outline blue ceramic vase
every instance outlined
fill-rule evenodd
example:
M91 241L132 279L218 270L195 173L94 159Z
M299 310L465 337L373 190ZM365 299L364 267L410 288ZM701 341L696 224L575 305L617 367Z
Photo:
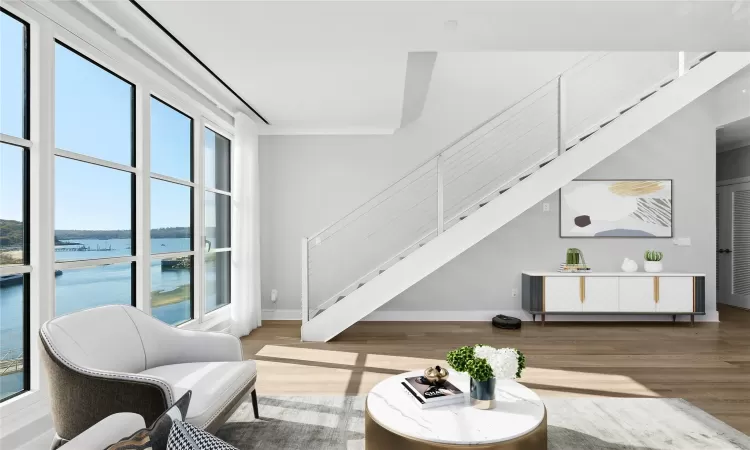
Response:
M496 379L494 377L484 381L478 381L472 378L470 384L470 395L471 403L475 408L487 410L495 408L495 393Z

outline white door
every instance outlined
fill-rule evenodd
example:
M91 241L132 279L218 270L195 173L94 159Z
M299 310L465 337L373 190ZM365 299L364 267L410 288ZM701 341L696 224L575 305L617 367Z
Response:
M656 312L656 285L653 277L649 276L639 276L637 277L620 277L619 282L619 310L625 312Z
M750 182L717 187L717 206L718 216L717 239L718 244L717 255L717 298L719 302L750 309Z
M618 277L585 277L585 281L584 300L582 306L584 312L615 312L619 310L618 293Z
M693 277L659 277L658 285L659 289L659 296L656 306L656 312L693 312L694 296L694 281Z
M552 312L582 312L582 303L581 299L582 291L582 287L580 281L581 277L567 277L560 276L556 277L545 277L545 311Z

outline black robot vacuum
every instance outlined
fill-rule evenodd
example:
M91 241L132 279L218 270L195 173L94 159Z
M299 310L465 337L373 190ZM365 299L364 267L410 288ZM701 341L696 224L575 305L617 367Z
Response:
M520 329L521 325L521 320L517 318L512 317L503 315L498 315L492 318L492 322L493 326L502 329L507 329L511 330Z

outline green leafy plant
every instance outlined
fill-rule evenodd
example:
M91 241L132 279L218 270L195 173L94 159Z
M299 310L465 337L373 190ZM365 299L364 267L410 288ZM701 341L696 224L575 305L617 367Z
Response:
M644 258L646 261L655 262L661 261L663 258L663 253L658 251L652 250L647 250L644 255Z
M575 248L568 248L566 255L566 263L570 265L584 264L585 263L582 259L582 253L579 249Z
M518 350L509 348L497 349L479 344L475 346L464 346L449 352L446 357L446 361L455 371L468 373L474 379L478 381L485 381L490 378L497 377L504 379L520 378L522 372L526 366L526 359L524 354ZM517 359L517 368L514 363L509 363L508 358ZM514 372L509 373L509 369Z
M475 358L474 347L470 346L464 346L449 352L446 357L448 364L455 370L459 372L468 372L468 366Z
M521 376L522 371L525 369L526 365L526 360L525 356L520 350L516 349L516 351L518 355L518 370L516 374L516 378L520 378Z
M473 358L469 363L466 372L475 380L480 382L488 380L494 377L492 368L488 362L483 358Z

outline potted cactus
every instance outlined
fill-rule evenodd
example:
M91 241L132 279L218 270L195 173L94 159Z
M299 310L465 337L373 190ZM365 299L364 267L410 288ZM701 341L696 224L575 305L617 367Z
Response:
M644 255L645 262L644 263L644 271L651 273L657 273L662 272L663 268L662 261L663 257L663 253L658 251L652 250L647 250Z

